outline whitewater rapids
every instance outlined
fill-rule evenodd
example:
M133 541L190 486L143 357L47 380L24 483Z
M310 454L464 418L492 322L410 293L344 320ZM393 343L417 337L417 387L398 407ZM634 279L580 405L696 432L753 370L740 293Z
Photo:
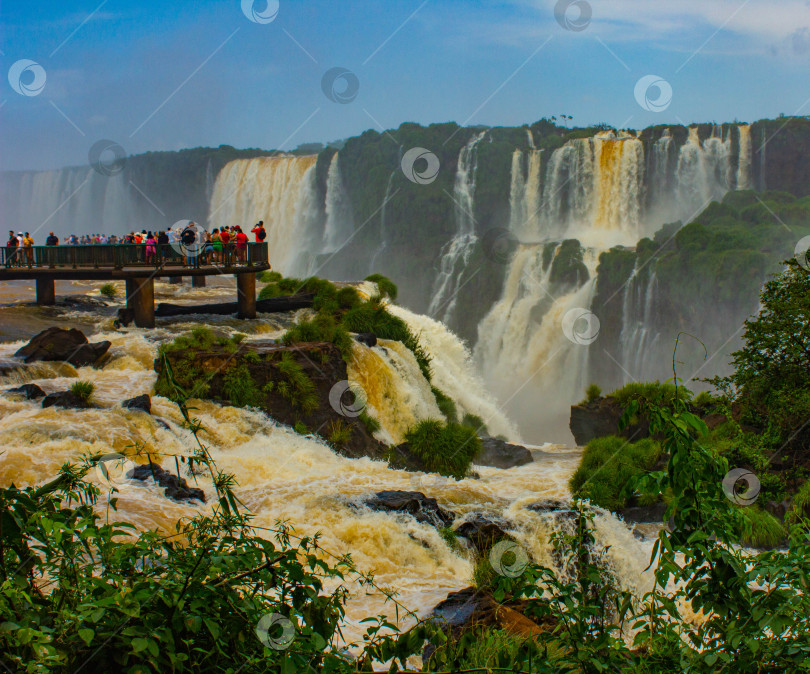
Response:
M401 603L422 617L450 592L472 584L471 558L450 548L436 529L405 516L373 512L362 504L364 497L384 489L421 491L461 517L475 513L502 516L513 524L512 533L540 564L556 565L548 538L556 524L553 519L525 508L529 504L546 498L569 499L568 480L579 461L580 449L551 444L532 448L534 463L506 470L475 466L478 477L459 481L435 475L392 470L383 462L368 459L350 460L335 453L321 439L301 436L260 412L198 401L193 412L203 423L202 438L221 470L236 475L238 496L255 516L254 525L271 528L286 520L300 537L321 533L321 547L337 555L350 553L359 571L374 573L377 585L395 590ZM66 389L78 378L95 384L94 401L101 407L87 410L43 409L38 402L0 394L0 432L4 440L0 464L1 484L31 485L49 481L64 462L78 462L83 455L119 452L145 463L147 453L174 471L173 454L190 455L194 442L175 403L153 395L151 414L120 408L121 400L152 391L155 379L153 363L159 343L199 324L186 321L168 322L153 330L111 330L111 320L74 312L65 319L96 340L112 341L108 359L101 369L46 363L7 372L0 380L3 389L30 380L49 392ZM434 384L455 400L460 410L483 416L492 431L518 439L516 428L500 411L473 370L463 344L440 323L393 306L390 310L408 322L433 356ZM383 413L381 399L369 394L387 434L396 440L410 420L435 416L438 410L412 355L388 341L372 349L360 345L357 352L378 360L378 367L360 374L362 356L350 369L350 377L363 386L389 392L396 403ZM125 478L117 479L118 517L142 528L173 532L177 520L211 509L214 491L209 478L197 478L209 504L177 503L165 497L160 487ZM638 540L617 517L599 510L595 521L597 546L621 586L640 592L650 588L651 578L642 572L649 562L650 542ZM366 629L358 620L387 613L395 622L395 608L382 593L347 579L350 594L344 631L347 641L357 640ZM246 322L206 317L219 330L248 332L248 339L273 337L285 329L275 317ZM197 302L234 292L230 287L182 290L182 301ZM93 470L87 477L105 492L98 511L104 513L109 485ZM8 359L24 341L0 343L0 360ZM157 294L164 297L178 293L177 287L157 283ZM97 293L93 283L76 284L89 293ZM138 446L142 458L132 456ZM403 628L411 621L400 617Z

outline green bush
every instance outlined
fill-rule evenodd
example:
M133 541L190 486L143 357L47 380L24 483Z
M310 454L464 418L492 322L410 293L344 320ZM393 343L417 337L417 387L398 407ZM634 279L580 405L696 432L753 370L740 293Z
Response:
M375 418L371 416L364 410L360 413L359 418L364 425L368 433L372 435L380 430L381 426L380 422Z
M593 504L615 511L619 510L627 506L631 490L637 480L653 468L661 455L661 449L658 443L649 438L632 443L618 436L607 436L591 440L584 449L580 464L570 480L569 485L572 493L579 498L587 499ZM641 498L641 504L648 504L657 500L653 495Z
M282 280L283 276L279 272L273 271L264 271L259 275L258 280L263 283L276 283Z
M612 398L622 407L626 407L630 401L643 401L654 404L668 405L675 397L675 384L655 382L631 382L610 393L608 397ZM677 386L678 397L682 400L690 400L693 394L683 386Z
M465 413L460 421L461 425L470 428L474 430L478 436L484 437L488 436L488 431L485 422L480 416L469 413Z
M115 299L118 294L117 286L113 283L106 283L101 286L99 290L100 294L106 297L111 300Z
M304 436L309 435L311 432L307 426L302 421L297 421L294 425L294 431L299 434Z
M431 387L432 392L436 401L437 405L445 418L447 422L456 423L458 422L458 412L454 401L440 390L435 387Z
M260 407L263 401L263 395L254 381L246 364L242 363L234 367L229 368L225 373L223 379L223 392L232 405L239 407Z
M587 387L585 394L585 399L579 404L586 404L591 403L595 401L600 398L602 394L602 390L597 384L592 384Z
M75 396L85 403L89 402L95 389L94 383L79 380L75 382L71 385L70 390Z
M327 437L330 444L338 448L345 446L351 439L352 429L343 419L330 421L328 434Z
M435 472L458 479L465 477L475 457L480 452L481 444L473 429L453 423L444 424L440 421L429 419L420 422L406 433L405 439L410 449L423 463L428 471Z
M755 505L740 508L743 518L743 525L738 531L741 542L745 545L760 548L772 548L784 543L787 537L787 530L781 522L771 514Z
M398 289L395 283L382 274L375 273L368 276L364 279L367 281L373 282L377 285L380 296L387 296L391 301L395 301L397 299Z

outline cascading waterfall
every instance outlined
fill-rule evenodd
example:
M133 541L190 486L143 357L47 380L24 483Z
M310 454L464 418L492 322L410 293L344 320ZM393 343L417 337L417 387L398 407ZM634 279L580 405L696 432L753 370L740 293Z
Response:
M677 170L677 195L681 205L677 219L685 221L694 216L712 200L719 200L732 187L731 150L730 136L722 140L716 129L711 137L701 143L697 127L690 127L687 141L680 149Z
M621 361L626 383L643 378L653 364L651 360L660 335L656 330L656 321L653 313L656 287L656 273L642 274L637 265L625 286L623 294L622 315L622 327L620 335L620 342L622 350Z
M524 153L517 148L513 153L511 169L510 198L510 223L509 228L519 239L536 239L540 234L541 228L540 223L542 187L542 150L535 149L533 138L530 130L527 130L529 141L529 150Z
M751 127L747 124L741 124L739 127L739 147L738 168L736 176L736 189L741 190L748 190L753 189L752 172L752 154Z
M552 245L555 256L559 250L559 243L521 245L510 262L502 296L479 325L475 357L484 374L485 379L511 416L522 421L521 428L524 434L548 437L555 441L568 441L567 432L560 428L560 421L566 416L568 406L579 398L584 387L589 354L587 343L577 343L563 331L563 318L572 310L585 311L592 304L598 255L596 249L586 249L583 260L590 276L589 280L577 287L557 288L552 280L552 256L543 253Z
M486 135L485 131L474 136L460 151L454 187L454 214L457 230L455 235L443 248L440 254L438 274L433 287L432 298L427 312L432 316L440 317L443 322L450 323L456 307L457 297L463 271L466 267L473 249L478 239L475 231L474 200L477 164L477 146Z
M397 170L393 170L389 176L383 201L380 208L380 242L377 248L371 257L369 272L374 273L377 271L376 266L379 256L388 248L388 231L386 227L386 213L388 201L391 197L391 192L394 180L397 174Z
M223 168L217 178L211 202L209 221L209 229L235 225L250 226L260 220L265 222L270 250L270 260L274 268L284 274L305 276L312 270L314 254L320 252L323 237L315 187L315 167L317 156L280 156L231 161Z
M323 240L323 252L330 253L340 249L350 238L354 231L354 224L351 204L340 172L338 160L338 153L335 153L331 161L327 175L325 209L326 217Z
M4 173L0 178L0 197L3 207L0 211L4 228L31 232L37 242L43 243L49 232L53 231L62 239L73 233L79 235L90 232L119 233L136 229L161 229L166 227L163 216L129 185L124 173L107 176L88 168L69 168L60 170L38 172Z

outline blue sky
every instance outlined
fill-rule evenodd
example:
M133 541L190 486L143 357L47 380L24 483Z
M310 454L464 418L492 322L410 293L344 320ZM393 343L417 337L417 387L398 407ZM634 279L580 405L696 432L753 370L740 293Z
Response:
M703 121L747 121L784 114L810 114L810 2L803 0L537 0L463 2L459 0L301 1L279 0L277 17L265 24L250 21L239 0L176 2L141 0L83 0L55 1L3 0L0 11L0 169L50 168L87 163L88 149L99 139L115 140L129 154L203 145L292 149L300 143L345 138L371 128L392 128L404 121L500 125L518 125L561 113L573 115L575 126L605 121L614 126L640 128L652 124ZM360 84L356 98L348 104L333 103L322 91L323 73L338 65L354 72ZM672 86L671 102L660 112L644 110L633 94L638 79L655 74ZM46 73L45 86L37 96L20 95L9 81L8 72L21 58L38 62ZM577 20L579 2L592 12L583 30L566 30L554 15ZM265 13L267 0L257 0L252 9Z

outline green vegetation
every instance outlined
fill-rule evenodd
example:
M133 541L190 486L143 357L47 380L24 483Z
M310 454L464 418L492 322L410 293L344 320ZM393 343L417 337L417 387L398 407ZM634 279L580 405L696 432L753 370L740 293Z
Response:
M570 489L577 498L587 499L593 504L615 511L626 507L638 479L653 469L661 455L661 448L658 443L648 438L632 443L618 436L609 436L594 439L585 447L580 464L570 480ZM639 505L648 505L655 502L659 498L648 495L639 498Z
M675 384L655 382L631 382L609 394L623 409L632 401L642 402L659 405L669 404L674 400L676 393ZM687 399L691 398L691 392L683 386L677 388L678 396Z
M315 385L299 363L295 361L291 353L283 353L281 358L277 365L283 379L276 384L276 391L289 400L292 405L300 410L305 414L311 413L320 406L320 402Z
M225 372L223 382L223 392L227 397L231 404L238 407L259 407L263 401L263 397L262 392L255 383L248 367L244 362L240 364L229 368Z
M785 542L788 532L784 525L774 516L756 505L739 508L744 520L737 532L743 544L759 548L773 548Z
M431 387L432 392L436 401L437 405L448 423L458 423L458 412L454 401L440 390L435 387Z
M406 433L405 438L412 453L422 461L428 471L435 472L458 479L465 478L475 456L480 452L481 446L479 438L471 428L452 423L443 424L441 421L429 419L420 422Z
M588 404L594 402L602 396L602 390L597 384L592 384L587 387L584 400L579 404Z
M371 416L364 410L362 410L359 416L360 421L363 423L368 433L373 436L377 432L380 430L381 426L380 422L375 418Z
M71 385L70 390L75 396L85 403L89 402L95 389L94 383L80 380L75 382Z
M294 425L294 431L299 434L306 436L311 434L311 432L307 426L302 421L297 421Z
M371 281L377 285L380 296L387 297L392 301L397 300L398 289L395 283L382 274L375 273L370 275L365 278L366 281Z
M100 294L104 296L111 300L115 299L118 294L117 286L113 283L104 283L99 289Z
M488 436L488 431L484 420L479 416L469 413L465 413L461 420L460 424L475 431L476 435L483 437Z
M331 420L329 426L329 430L327 436L327 438L330 444L337 448L345 446L350 442L352 433L351 431L351 427L342 420Z

